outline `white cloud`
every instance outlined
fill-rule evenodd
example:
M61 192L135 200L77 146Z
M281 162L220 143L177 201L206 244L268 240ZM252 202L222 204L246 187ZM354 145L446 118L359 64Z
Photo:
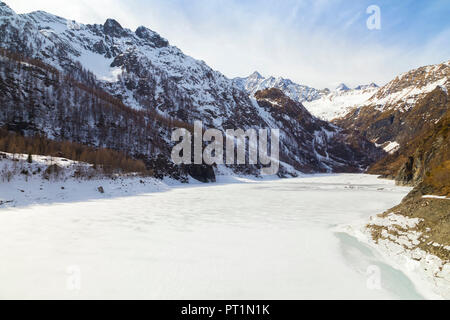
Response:
M160 33L172 43L193 57L204 60L212 67L230 77L247 75L257 69L261 74L288 77L297 82L317 87L332 87L342 82L352 86L363 83L376 82L382 85L400 73L423 64L435 63L448 59L442 49L443 43L449 39L449 31L445 31L428 41L422 48L413 50L399 45L382 46L372 33L365 38L348 36L345 31L363 21L360 27L365 29L364 13L346 12L335 12L342 21L342 28L333 31L324 19L323 12L331 6L328 1L301 0L296 2L285 19L276 14L280 1L267 2L263 9L257 10L228 0L206 1L188 1L182 5L181 2L151 0L147 1L95 0L75 0L64 2L53 0L9 0L8 4L18 12L27 12L40 9L84 23L102 23L109 17L117 19L122 25L133 29L140 25L144 25Z
M37 0L33 1L25 0L11 0L6 2L10 7L18 13L26 13L38 10L42 10L62 17L84 23L101 23L107 17L111 16L118 17L126 23L132 22L134 14L129 10L123 1L117 0L81 0L65 1L63 5L59 0Z

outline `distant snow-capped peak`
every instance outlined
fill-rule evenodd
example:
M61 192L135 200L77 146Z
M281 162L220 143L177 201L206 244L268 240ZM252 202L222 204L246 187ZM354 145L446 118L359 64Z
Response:
M379 88L378 84L372 83L368 85L361 85L357 86L354 90L364 90L372 88Z
M337 93L338 92L347 91L351 90L350 89L346 84L342 83L336 88Z
M366 103L371 97L375 95L379 88L376 84L373 83L369 85L358 85L355 89L351 89L344 84L339 85L336 90L323 95L318 99L304 103L305 107L314 115L325 120L330 121L344 116L354 108Z
M422 67L409 71L400 75L385 85L380 87L374 83L367 85L361 85L352 90L342 84L335 91L317 100L303 103L313 115L326 120L332 120L346 116L352 109L366 106L370 106L381 111L395 109L405 112L412 108L419 99L439 87L447 93L450 88L450 69L448 61L444 63Z
M3 16L13 16L17 14L5 3L0 1L0 15Z
M307 101L311 101L320 98L322 91L308 86L298 84L289 79L278 77L277 78L272 76L268 78L263 77L259 72L256 71L249 76L244 78L235 78L234 81L240 88L247 91L252 96L254 96L256 92L263 90L272 88L279 89L290 98L293 100L301 103Z
M298 84L288 79L280 77L277 78L273 77L266 78L256 71L248 77L244 78L235 78L234 83L243 90L247 91L250 96L254 96L259 91L273 88L278 89L294 101L302 103L313 115L327 121L346 115L353 107L355 107L371 98L379 88L375 83L364 85L359 85L354 89L350 89L346 84L342 83L334 90L325 89L321 90Z
M264 79L264 77L257 71L253 72L248 78L249 79Z

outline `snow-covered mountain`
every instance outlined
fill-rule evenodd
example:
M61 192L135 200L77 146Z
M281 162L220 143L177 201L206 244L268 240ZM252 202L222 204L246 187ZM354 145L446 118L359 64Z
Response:
M154 108L162 113L186 120L201 118L206 122L222 125L221 120L233 116L233 109L240 109L244 112L248 112L252 105L248 97L235 87L232 82L220 73L213 70L204 63L187 56L156 33L144 27L139 27L135 32L122 28L117 21L109 19L102 25L84 25L40 11L21 15L17 15L3 3L0 9L1 18L0 22L2 30L1 39L2 46L15 52L19 52L29 57L37 58L64 72L71 73L80 67L93 72L102 87L122 99L124 103L137 109ZM211 116L211 112L216 115L215 119ZM189 112L184 111L190 108Z
M333 91L325 95L323 95L318 99L304 103L306 108L314 115L322 119L330 121L344 116L353 109L365 103L378 91L378 87L376 84L364 85L360 85L354 89L350 89L344 84L342 84Z
M301 101L311 114L323 120L332 121L342 127L362 132L364 136L379 146L384 148L386 152L393 153L406 143L414 138L425 127L438 121L447 108L445 100L448 95L449 83L449 61L440 64L422 67L402 74L381 88L373 83L366 85L360 85L353 89L342 83L333 91L321 91L307 87L294 84L288 80L271 78L266 79L256 72L248 78L239 78L234 80L251 95L264 88L278 88L295 101ZM307 92L314 92L309 96ZM442 95L443 102L439 100ZM293 91L292 87L298 89Z
M304 172L313 172L317 166L329 172L337 170L343 172L352 172L355 165L362 169L369 165L371 161L378 159L382 154L373 144L350 131L344 130L334 125L315 117L299 102L293 100L287 96L279 89L273 88L258 91L255 95L256 102L264 112L269 114L274 127L284 128L281 136L282 148L288 148L284 153L293 155L295 162L290 159L283 160Z
M450 108L450 102L448 94L450 87L450 61L442 63L415 69L400 75L384 86L375 91L367 101L361 102L349 113L342 118L335 121L338 125L362 132L370 140L384 147L389 152L394 152L411 141L426 130L434 126Z
M250 96L254 96L258 91L273 88L280 89L286 95L293 100L304 104L307 109L315 116L328 121L345 115L353 108L366 101L375 93L378 88L377 84L363 85L359 85L354 89L350 89L346 84L342 83L333 91L326 89L321 90L295 83L288 79L271 77L265 79L259 72L255 72L247 78L235 78L234 81L238 86L247 91Z
M327 91L321 90L298 84L288 79L271 77L265 79L259 72L255 72L247 78L235 78L234 81L239 87L246 91L253 97L257 91L273 88L281 90L286 95L293 100L301 103L318 99Z
M342 92L349 91L350 89L346 84L342 83L339 85L338 85L335 91L338 92Z
M348 171L359 171L362 163L367 163L373 152L361 159L361 150L345 146L347 140L354 137L327 123L317 121L313 131L298 119L299 115L292 113L282 114L285 110L263 107L242 88L238 81L229 79L200 61L186 55L155 32L141 26L134 31L122 27L116 20L108 19L104 24L84 25L41 11L24 14L17 14L0 1L0 46L7 50L2 61L4 65L2 77L9 93L2 97L7 106L14 100L18 108L8 108L12 113L0 119L0 123L31 132L36 131L47 134L52 139L73 139L81 143L100 145L115 149L125 148L127 152L140 157L159 157L152 170L161 166L160 156L168 158L171 149L170 134L175 123L189 126L195 120L201 120L205 126L221 129L238 128L281 128L281 158L286 165L282 172L293 168L307 172ZM335 150L323 132L334 131L342 142L342 148ZM285 128L285 122L290 122L297 132L309 132L313 135L298 135ZM286 89L291 85L292 93L297 92L295 84L285 81ZM36 112L31 114L25 111L29 108L30 102ZM312 88L306 96L317 97ZM321 134L325 138L316 138L314 129ZM358 144L364 148L371 147L364 143ZM308 145L308 148L296 148L300 145ZM19 56L9 55L8 52L21 54ZM120 112L109 112L119 107ZM130 139L134 136L138 139L134 142ZM22 67L15 69L17 62ZM25 76L31 81L22 81ZM59 95L51 95L57 91Z
M372 83L368 85L360 85L355 88L355 90L365 90L371 88L379 88L378 84Z

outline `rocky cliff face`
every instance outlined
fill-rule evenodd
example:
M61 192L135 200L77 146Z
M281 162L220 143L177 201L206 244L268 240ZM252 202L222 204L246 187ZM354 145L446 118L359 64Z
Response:
M355 109L346 116L334 122L338 125L356 130L369 140L385 148L390 154L370 167L369 173L378 174L395 179L400 185L411 185L417 187L411 195L431 194L448 195L449 177L449 146L448 134L450 102L448 92L450 85L449 79L450 73L450 66L449 61L441 64L419 68L401 75L380 89L376 93L366 104Z
M445 115L433 126L412 140L408 142L396 152L379 161L370 168L369 173L378 174L395 179L400 185L411 185L416 187L409 197L415 197L425 195L429 195L450 196L450 137L449 133L450 129L450 111L447 111Z

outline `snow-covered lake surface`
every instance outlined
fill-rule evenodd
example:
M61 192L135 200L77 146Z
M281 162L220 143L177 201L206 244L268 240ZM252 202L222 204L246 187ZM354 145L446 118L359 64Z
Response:
M167 191L128 197L5 209L0 209L0 299L10 298L75 299L84 298L191 299L419 299L424 297L403 273L392 268L367 246L349 235L335 231L337 226L365 219L399 203L410 189L397 187L392 182L365 175L320 175L302 177L297 179L174 187ZM373 288L374 279L379 273L382 288Z

